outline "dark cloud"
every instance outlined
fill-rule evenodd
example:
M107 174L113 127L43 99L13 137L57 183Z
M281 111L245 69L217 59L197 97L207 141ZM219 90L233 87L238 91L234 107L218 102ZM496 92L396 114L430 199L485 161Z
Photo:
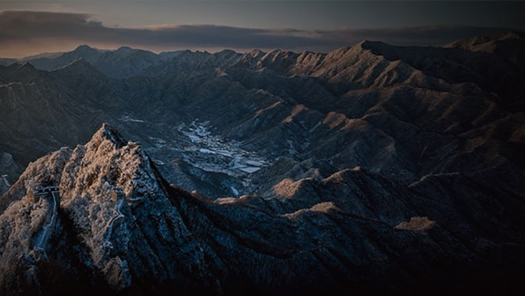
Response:
M368 40L381 41L397 45L416 45L421 46L446 44L459 39L480 36L496 36L509 31L511 29L501 28L480 27L468 26L427 26L415 27L393 28L365 29L347 29L324 31L319 31L320 39L324 41L326 45L331 44L336 45L340 39L352 43L359 42L363 40Z
M254 48L327 51L340 47L351 45L363 40L379 40L389 43L403 45L428 45L441 44L465 37L500 34L507 29L457 26L439 26L375 29L346 29L315 31L288 29L260 29L207 25L181 25L175 26L163 25L141 28L130 28L108 27L97 21L90 14L23 11L1 11L0 16L0 56L20 56L45 51L53 51L70 48L80 44L88 44L108 48L124 45L157 50L165 50L186 48L195 49L217 49L228 48L241 50Z

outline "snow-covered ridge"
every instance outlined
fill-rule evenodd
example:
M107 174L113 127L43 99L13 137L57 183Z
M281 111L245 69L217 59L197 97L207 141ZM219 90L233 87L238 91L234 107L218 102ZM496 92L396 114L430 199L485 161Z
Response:
M137 258L155 257L154 261L166 261L177 253L190 258L180 265L201 273L202 252L184 224L177 208L173 207L162 185L162 177L157 174L141 145L133 142L126 142L117 131L107 124L103 124L88 143L78 146L73 150L63 149L39 160L26 171L11 192L14 201L0 219L0 237L7 237L20 248L8 248L4 254L5 242L0 239L0 263L0 268L9 268L12 255L27 258L28 267L33 265L50 255L49 245L51 241L64 240L55 230L63 226L64 221L57 216L61 212L70 219L77 237L87 249L86 266L97 271L112 288L119 290L131 286L132 278L128 262ZM181 248L156 249L162 245L158 240L166 241ZM172 268L161 277L172 278L181 271ZM149 273L160 268L153 263L149 267L145 266L140 272ZM24 219L17 218L18 213L23 213ZM36 280L29 279L27 284L34 284ZM51 183L51 187L37 187ZM52 188L52 193L41 189Z

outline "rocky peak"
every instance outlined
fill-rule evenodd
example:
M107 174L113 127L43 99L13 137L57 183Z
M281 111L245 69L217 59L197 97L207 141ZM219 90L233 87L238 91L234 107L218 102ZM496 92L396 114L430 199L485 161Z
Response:
M21 71L26 69L30 70L34 70L35 69L33 65L31 63L27 62L23 62L19 67L18 70Z
M155 63L158 61L159 57L158 55L152 52L145 50L139 49L135 49L125 46L123 46L114 51L107 52L101 57L101 61L110 60L115 59L115 61L121 60L121 59L125 60L130 63L136 63L140 64L145 63L148 61Z
M499 38L500 40L513 39L523 39L523 33L522 33L515 31L510 31L504 34Z
M123 47L119 47L116 51L116 52L121 53L130 53L134 51L138 51L127 46L121 46Z
M103 53L103 51L98 50L91 47L87 45L82 45L78 47L74 50L74 51L66 53L60 56L58 59L62 59L65 61L73 61L77 59L81 58L85 59L90 62L95 62Z
M32 64L28 62L23 63L17 67L16 71L14 74L14 79L22 81L31 81L35 79L39 76L39 70L36 69Z
M455 41L444 46L446 48L459 48L465 50L477 52L494 52L498 50L512 50L521 51L523 44L523 34L515 31L510 31L506 33L498 36L487 36L466 38Z
M260 58L264 56L265 54L262 50L258 49L255 49L251 51L248 55L252 57L253 58L259 59Z
M356 46L364 50L371 50L377 53L390 50L394 46L378 41L373 41L365 40L356 45Z
M109 141L118 148L119 148L125 145L126 143L125 141L118 131L111 126L107 123L103 123L101 127L97 130L87 145L92 144L99 146L101 142L105 141Z
M0 243L2 263L0 272L13 268L11 257L21 253L29 259L23 268L32 270L32 276L37 278L41 275L38 266L42 260L54 260L55 256L81 256L86 266L77 268L87 268L101 275L101 279L117 291L141 282L141 278L153 276L158 281L177 278L185 282L185 276L191 271L194 276L207 283L202 251L186 227L179 212L166 193L162 179L139 144L125 141L119 133L108 124L103 124L87 144L77 146L74 150L64 149L40 159L30 166L6 196L11 202L9 207L0 217L0 232L16 241L17 248ZM68 243L61 227L72 222L72 230L85 247L84 253L69 255L56 251L60 244ZM36 193L41 188L49 188L58 187L60 191ZM28 213L27 219L17 219L20 212ZM166 263L180 257L180 262ZM39 280L21 283L31 285ZM46 254L43 258L35 253Z
M91 52L96 51L96 50L88 45L84 45L86 44L82 45L81 45L77 47L74 51L77 52Z
M68 68L68 70L73 70L73 69L77 70L86 71L94 70L97 71L87 60L82 57L75 60L62 68L63 69Z
M83 81L89 77L102 82L106 82L107 80L106 76L103 74L86 59L81 57L64 66L51 71L56 74L61 75L67 79L70 79L77 82L80 77Z

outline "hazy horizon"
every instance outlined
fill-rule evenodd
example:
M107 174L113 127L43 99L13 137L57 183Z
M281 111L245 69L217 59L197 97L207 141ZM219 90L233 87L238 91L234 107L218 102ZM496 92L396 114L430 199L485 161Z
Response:
M263 50L279 49L299 52L306 50L320 52L327 52L338 48L352 45L363 40L377 40L396 45L417 45L422 46L443 44L466 37L496 35L510 30L525 31L525 22L520 13L525 7L525 2L448 2L340 1L128 1L126 6L122 1L64 1L0 1L0 58L21 58L42 53L70 51L83 44L102 49L114 49L125 46L158 52L188 49L213 52L228 49L244 52L257 48Z

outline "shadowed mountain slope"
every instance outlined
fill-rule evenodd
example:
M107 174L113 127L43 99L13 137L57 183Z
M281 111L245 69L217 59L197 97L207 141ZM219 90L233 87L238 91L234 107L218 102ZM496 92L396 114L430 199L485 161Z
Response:
M295 181L287 179L274 186L272 197L248 196L212 200L195 192L190 193L166 182L140 144L125 141L116 130L104 124L86 144L53 152L31 164L1 200L8 207L0 217L1 287L3 295L65 293L80 285L86 293L171 294L174 288L182 293L200 295L297 294L339 295L343 293L373 294L378 293L417 293L422 286L436 294L460 291L466 295L495 288L514 289L519 280L512 275L523 272L525 237L520 229L525 226L523 184L517 179L506 177L499 171L428 176L411 185L403 185L361 168L343 170L326 178L314 177ZM58 185L54 192L33 193L42 184ZM487 179L505 186L506 192L486 187Z

